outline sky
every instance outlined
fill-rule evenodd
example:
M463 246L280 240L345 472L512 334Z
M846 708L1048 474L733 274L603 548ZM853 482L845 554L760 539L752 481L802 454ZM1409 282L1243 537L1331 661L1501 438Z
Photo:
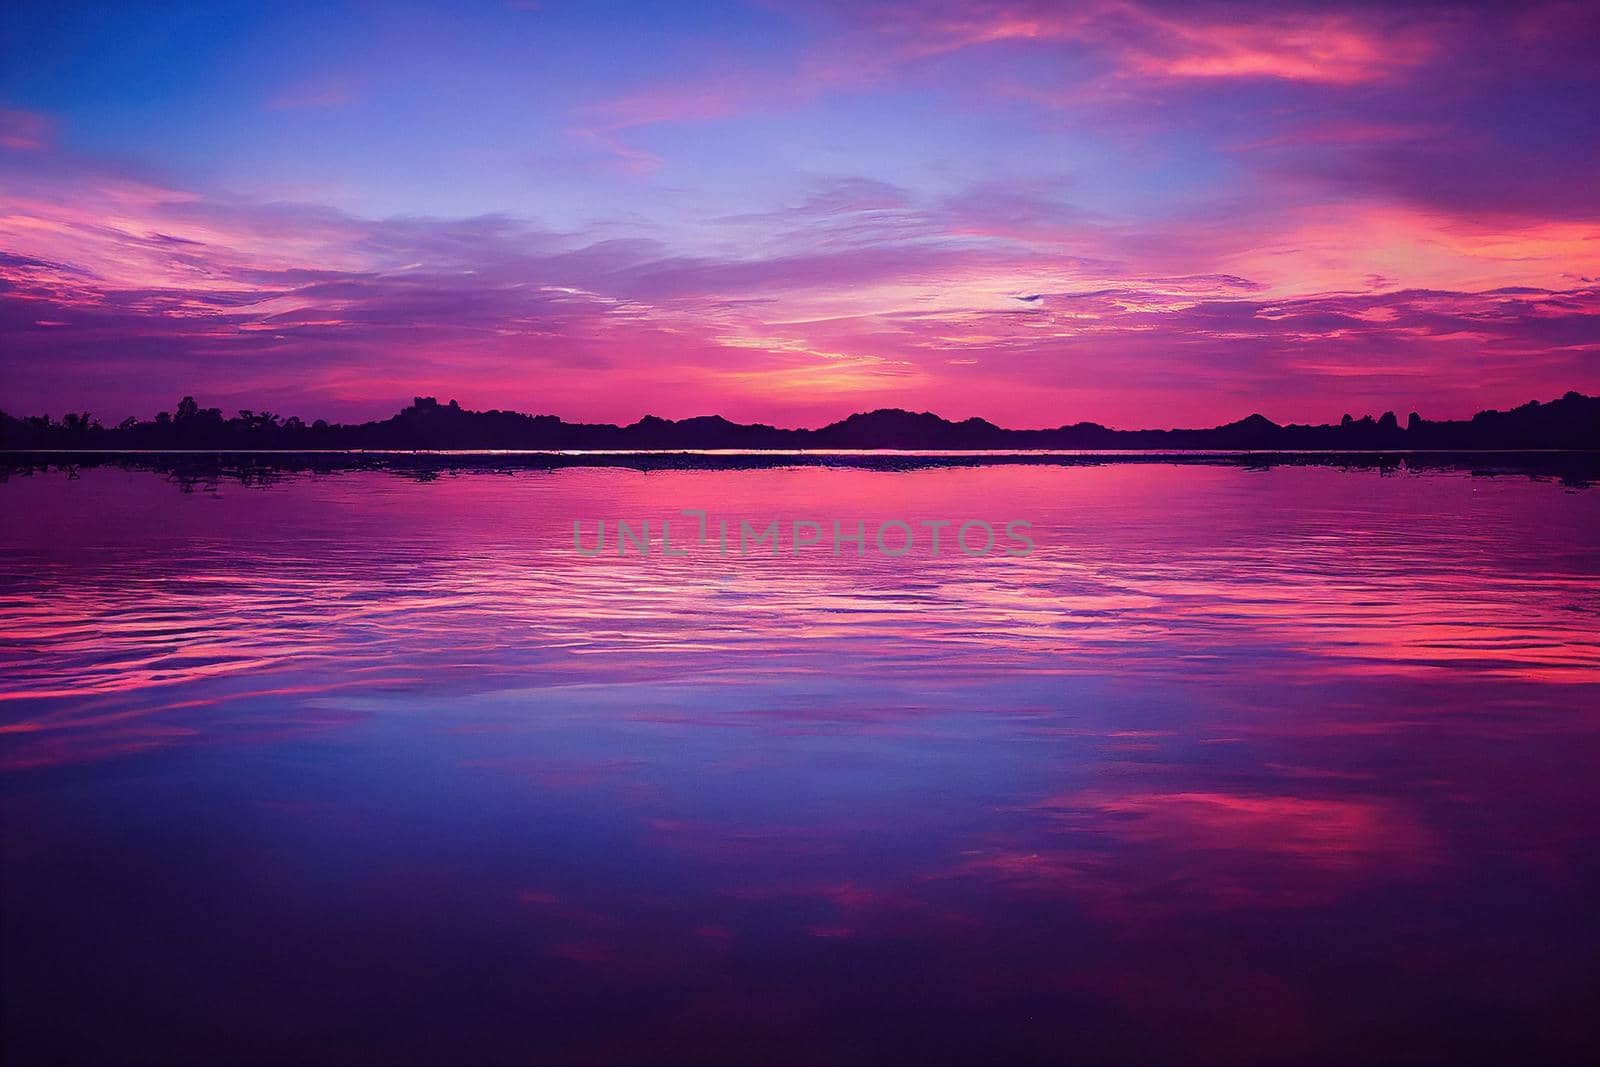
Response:
M1122 427L1209 425L1259 412L1281 421L1335 421L1343 412L1458 417L1600 384L1600 5L1132 2L801 2L107 5L0 4L0 410L148 417L192 393L205 405L344 419L383 418L419 394L593 422L710 414L797 427L887 405L1035 428L1089 420Z

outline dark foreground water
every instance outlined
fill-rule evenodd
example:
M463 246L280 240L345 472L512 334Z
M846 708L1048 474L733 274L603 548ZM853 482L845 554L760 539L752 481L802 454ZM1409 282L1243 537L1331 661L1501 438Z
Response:
M520 471L420 477L381 472L301 473L255 487L111 468L10 478L0 486L0 781L3 785L3 1055L6 1063L1359 1064L1592 1063L1600 1053L1600 638L1600 491L1523 478L1328 469L1146 465L912 470ZM665 518L695 506L738 520L1029 519L1038 548L1032 556L808 551L786 557L582 558L571 549L572 520Z

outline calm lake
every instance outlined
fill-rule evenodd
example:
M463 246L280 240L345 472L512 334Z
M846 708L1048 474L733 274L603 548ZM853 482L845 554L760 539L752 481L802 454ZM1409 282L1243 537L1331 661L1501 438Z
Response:
M1393 1064L1592 1062L1600 1051L1600 491L1523 477L1302 466L1118 464L923 469L527 470L426 475L357 471L187 482L114 466L13 476L0 483L0 720L4 1047L20 1059L66 1063ZM688 507L739 521L1028 520L1032 555L866 551L627 557L576 553L572 523L675 518Z

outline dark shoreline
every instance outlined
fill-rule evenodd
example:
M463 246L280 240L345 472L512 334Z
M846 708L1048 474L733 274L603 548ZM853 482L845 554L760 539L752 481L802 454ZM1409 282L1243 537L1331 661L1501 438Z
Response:
M1541 477L1584 488L1600 480L1600 451L1545 450L1164 450L957 451L721 450L711 452L678 450L576 451L412 450L0 450L0 478L108 467L164 473L179 481L236 480L247 484L269 482L283 475L377 471L424 479L456 473L538 471L596 467L652 471L693 470L753 470L800 467L903 471L991 466L1098 466L1114 464L1168 464L1266 469L1281 466L1320 466L1388 473L1404 471L1462 471L1474 474Z
M1414 412L1403 422L1392 412L1357 419L1347 413L1337 425L1280 425L1258 414L1209 429L1113 429L1086 421L1044 429L1008 429L976 417L953 422L932 413L885 409L860 413L816 429L789 429L704 416L675 421L647 416L630 425L568 423L558 417L498 410L474 411L424 396L388 419L350 425L244 410L232 419L185 396L174 413L162 412L152 421L129 420L107 428L86 412L70 413L58 422L44 416L17 418L0 412L0 448L15 450L275 451L306 452L352 450L663 452L710 450L791 454L827 450L1155 452L1445 452L1561 449L1600 450L1600 398L1571 392L1547 403L1533 401L1508 411L1482 411L1468 420L1431 421Z

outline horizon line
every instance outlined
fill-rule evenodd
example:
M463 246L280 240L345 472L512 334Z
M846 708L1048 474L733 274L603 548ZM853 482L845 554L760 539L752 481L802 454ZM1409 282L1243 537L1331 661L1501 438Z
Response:
M1532 399L1516 405L1484 408L1463 417L1432 418L1415 409L1402 418L1393 408L1380 414L1343 412L1337 420L1326 422L1280 422L1258 410L1209 426L1142 426L1121 428L1090 419L1027 427L1007 426L977 415L954 419L933 411L887 406L852 411L830 421L814 426L784 426L760 421L742 422L716 412L675 418L646 413L629 422L569 421L564 415L496 407L470 408L453 399L440 401L437 396L414 394L410 401L389 414L356 422L306 418L258 408L236 408L230 417L219 407L201 407L192 394L185 395L172 410L162 410L147 419L131 415L122 421L136 420L139 425L156 424L164 413L175 423L185 400L194 402L199 412L217 412L228 422L248 412L257 417L272 416L281 421L295 419L309 427L321 421L330 427L354 427L380 424L414 410L426 410L425 402L440 410L456 410L469 415L499 414L532 419L554 419L566 426L629 429L653 421L674 425L717 419L731 426L794 433L816 433L862 417L885 414L931 417L953 427L978 422L1004 432L1046 432L1090 426L1118 433L1163 433L1216 430L1260 420L1280 428L1340 426L1347 417L1356 423L1379 422L1392 414L1402 427L1414 416L1427 423L1468 422L1477 415L1515 410L1532 405L1543 406L1570 398L1593 399L1592 395L1572 388L1548 400ZM0 416L21 421L50 417L49 413L19 414L0 406ZM68 409L61 416L92 415L92 411ZM117 429L120 424L102 425L106 431Z

